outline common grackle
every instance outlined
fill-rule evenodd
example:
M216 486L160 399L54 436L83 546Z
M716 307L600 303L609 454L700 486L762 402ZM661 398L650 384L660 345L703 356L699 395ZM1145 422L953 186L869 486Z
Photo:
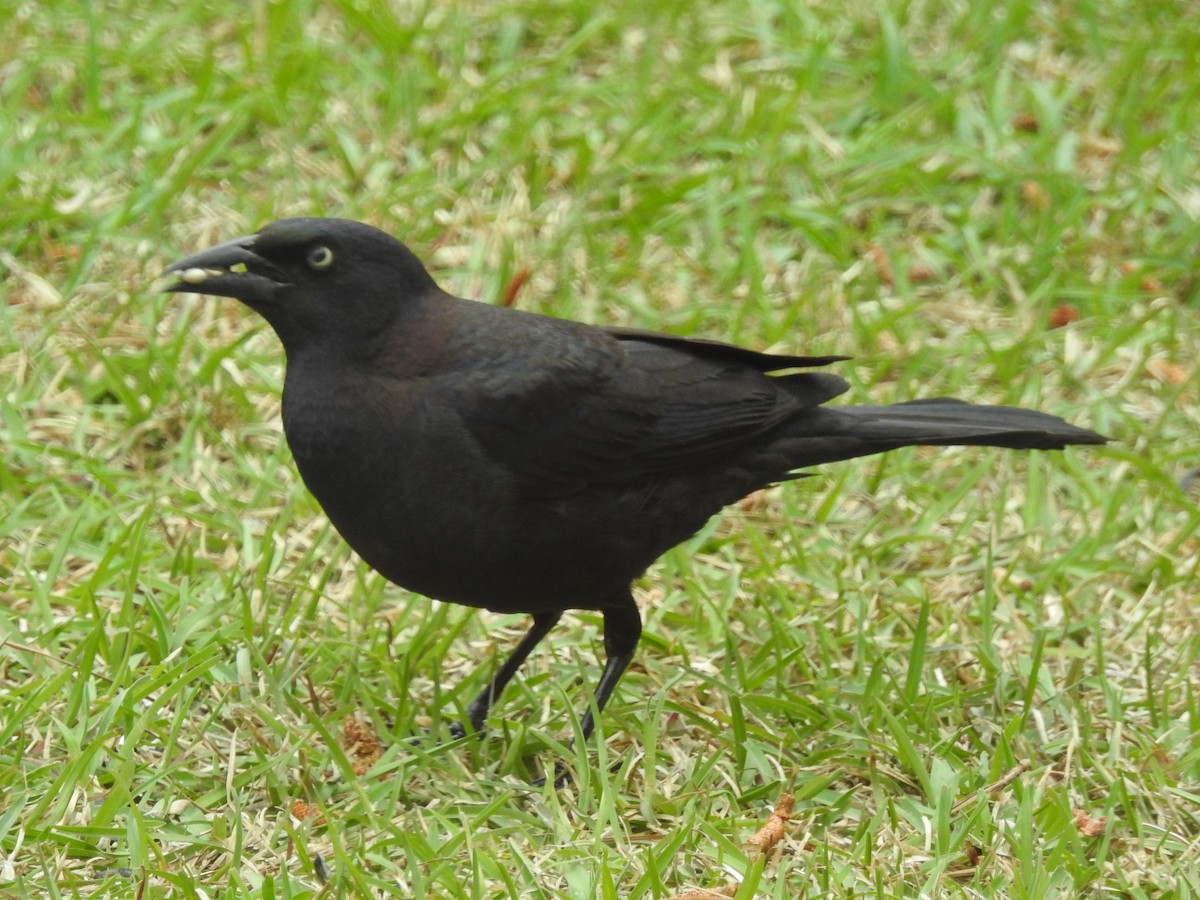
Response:
M303 480L352 549L393 583L439 600L532 616L532 627L466 712L471 729L481 731L490 709L526 658L567 609L596 609L603 615L606 661L595 690L595 710L602 710L633 656L642 628L630 585L663 552L695 533L717 511L758 488L797 477L799 469L912 445L970 445L1047 449L1105 442L1105 437L1039 412L935 398L887 406L823 407L849 386L831 373L790 371L847 359L766 354L718 342L615 327L598 327L460 299L443 292L406 246L371 226L340 219L293 218L185 258L167 269L178 279L167 290L234 297L263 315L282 341L286 357L282 424ZM585 739L594 728L590 707L581 720Z

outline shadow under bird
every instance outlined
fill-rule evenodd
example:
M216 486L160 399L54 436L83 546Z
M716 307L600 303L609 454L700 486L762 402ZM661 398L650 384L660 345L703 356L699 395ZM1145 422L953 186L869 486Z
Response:
M883 406L822 406L849 386L833 373L794 371L847 359L768 354L718 342L623 328L593 326L457 298L441 290L414 254L392 237L363 223L329 218L292 218L180 260L166 270L178 279L167 290L237 298L263 316L281 339L286 357L282 423L300 475L342 536L365 561L397 585L442 601L532 616L532 627L466 711L470 728L480 732L491 707L529 654L569 608L602 613L606 661L595 689L594 708L602 711L634 655L642 627L630 585L665 551L694 534L720 509L759 488L798 477L800 469L913 445L968 445L1046 449L1105 442L1105 437L1041 412L941 398ZM590 706L580 721L585 740L594 727Z

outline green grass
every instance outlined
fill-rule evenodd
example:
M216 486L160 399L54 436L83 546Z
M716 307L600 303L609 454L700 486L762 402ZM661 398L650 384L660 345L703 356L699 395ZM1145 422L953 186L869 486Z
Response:
M12 897L443 897L658 898L741 880L738 896L1197 897L1200 893L1200 495L1177 484L1200 460L1196 255L1200 242L1200 10L1189 0L1046 2L408 3L368 0L74 4L53 0L6 9L0 85L0 595L0 892ZM390 586L352 557L298 481L278 427L282 353L269 329L237 303L157 294L155 277L171 259L293 213L365 219L403 238L453 292L494 301L527 269L517 306L561 316L733 340L760 348L857 357L840 367L858 403L941 395L1038 407L1111 434L1112 446L1057 454L912 450L835 466L732 510L655 566L637 586L647 628L640 654L586 751L568 749L603 647L596 614L569 615L497 708L486 741L410 742L425 727L443 736L493 665L521 634L525 621L438 605ZM764 865L744 845L785 790L797 798L787 838ZM342 730L350 716L381 738L383 755L361 776ZM528 784L556 755L571 758L579 780L561 793ZM1103 823L1086 834L1075 810ZM1068 304L1079 318L1050 328Z

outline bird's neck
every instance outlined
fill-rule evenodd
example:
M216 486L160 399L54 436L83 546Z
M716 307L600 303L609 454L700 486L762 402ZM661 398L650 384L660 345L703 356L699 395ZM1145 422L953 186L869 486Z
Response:
M421 376L442 362L446 346L461 322L461 301L453 302L453 298L431 295L409 301L385 324L368 331L347 334L341 329L324 334L312 334L290 341L284 340L288 372L297 374L297 380L312 388L312 382L350 380L360 375L377 378L401 380Z

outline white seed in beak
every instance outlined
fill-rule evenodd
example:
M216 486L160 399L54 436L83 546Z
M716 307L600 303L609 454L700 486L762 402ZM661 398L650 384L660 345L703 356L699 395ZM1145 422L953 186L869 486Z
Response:
M188 284L197 285L203 283L211 278L226 274L223 270L216 269L190 268L179 272L178 276L181 281Z

